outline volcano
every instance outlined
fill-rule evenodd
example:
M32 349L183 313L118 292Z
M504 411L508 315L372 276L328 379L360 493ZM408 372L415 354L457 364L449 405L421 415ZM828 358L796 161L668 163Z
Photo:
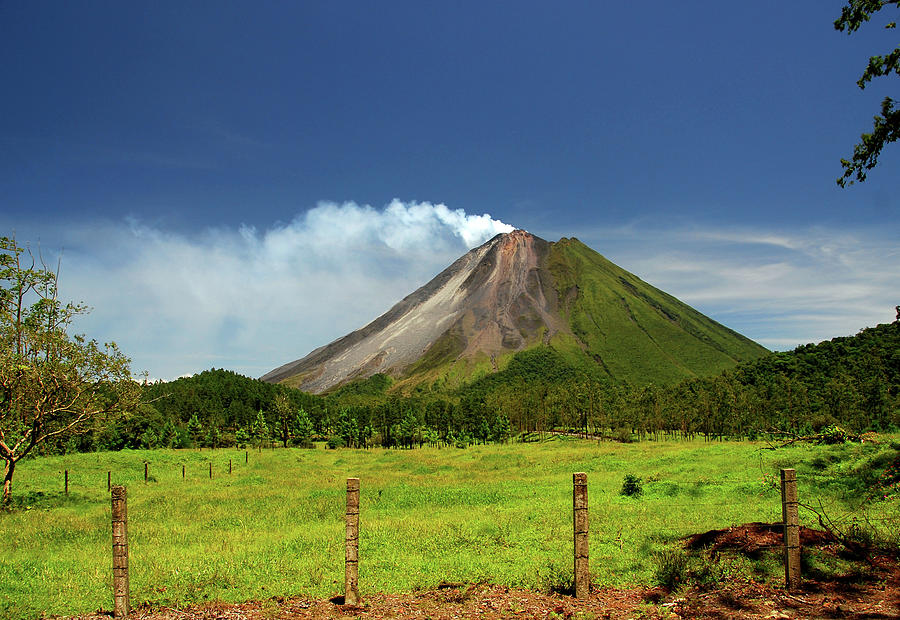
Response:
M614 264L573 237L550 243L521 229L496 236L466 254L371 323L261 377L265 382L282 383L316 394L381 372L408 386L439 381L444 386L458 385L503 368L515 353L541 346L553 348L574 365L615 382L668 384L693 376L710 375L768 352L763 347L707 317Z

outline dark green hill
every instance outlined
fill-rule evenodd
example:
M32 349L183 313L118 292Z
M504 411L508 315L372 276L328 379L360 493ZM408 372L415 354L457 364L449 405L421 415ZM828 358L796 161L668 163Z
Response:
M299 391L267 383L227 370L214 368L188 377L184 377L168 382L158 382L144 387L144 400L166 417L178 423L187 423L195 414L204 425L214 424L224 428L233 428L250 424L261 410L265 412L273 411L276 395L283 394L297 407L316 408L321 399L303 393Z
M776 433L807 436L837 425L856 433L900 429L900 321L861 330L857 335L798 347L792 351L773 353L757 360L741 364L712 377L696 378L663 388L651 386L627 390L608 400L615 403L615 414L594 424L601 427L629 427L641 432L654 433L676 431L689 435L700 433L710 436L742 437Z
M819 343L800 346L789 352L779 352L740 366L725 375L744 390L751 390L766 397L772 408L787 414L793 425L817 429L827 424L845 424L858 431L873 430L879 431L900 426L900 309L896 321L861 330L856 336L840 337Z

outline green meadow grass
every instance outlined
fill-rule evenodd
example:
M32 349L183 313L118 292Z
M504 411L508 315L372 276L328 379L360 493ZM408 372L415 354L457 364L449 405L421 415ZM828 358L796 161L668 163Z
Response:
M572 577L572 472L587 471L589 484L591 573L593 582L603 587L653 584L657 556L688 534L754 521L780 521L780 493L769 484L780 467L798 466L801 499L820 499L836 516L846 510L841 488L819 482L810 463L831 463L827 447L799 446L770 452L753 443L649 442L626 445L559 439L540 443L479 446L467 449L369 450L281 449L250 453L247 465L243 451L129 451L48 457L21 462L14 481L15 511L0 513L0 617L14 619L82 613L111 608L111 533L107 470L114 484L127 484L132 603L174 607L211 600L231 602L295 595L323 598L342 593L345 478L361 477L360 594L378 591L404 592L436 587L439 583L483 581L542 590L568 587ZM644 493L636 499L619 494L625 473L642 477ZM63 471L69 469L69 496L63 494ZM143 461L150 462L150 481L145 484ZM801 510L801 523L812 523L812 514Z

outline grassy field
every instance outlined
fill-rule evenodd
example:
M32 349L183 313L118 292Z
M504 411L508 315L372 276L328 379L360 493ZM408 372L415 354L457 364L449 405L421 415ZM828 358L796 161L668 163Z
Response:
M16 510L0 514L0 617L14 619L111 609L111 533L107 470L114 482L128 486L132 602L171 607L208 600L239 601L300 594L320 598L343 593L343 520L346 476L361 477L360 592L430 589L442 582L483 581L545 590L570 584L572 560L572 472L588 472L591 531L591 571L595 585L623 586L653 583L659 554L687 534L754 521L780 521L780 494L771 484L780 467L797 467L801 500L821 500L834 517L846 512L848 491L838 474L897 452L882 446L798 446L771 451L753 443L649 442L627 445L560 439L540 443L480 446L467 449L371 450L281 449L249 453L248 464L243 450L195 451L129 451L34 459L18 465L15 482ZM625 473L643 478L643 494L635 499L619 494ZM734 570L779 572L777 564L767 567L742 566ZM63 471L69 469L69 496L63 494ZM144 460L150 462L150 482L144 483ZM800 523L812 524L812 515L803 509Z

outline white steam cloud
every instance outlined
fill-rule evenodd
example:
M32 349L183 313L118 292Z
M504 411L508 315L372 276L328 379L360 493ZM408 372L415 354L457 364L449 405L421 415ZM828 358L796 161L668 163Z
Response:
M77 329L99 340L115 340L132 359L134 372L147 371L151 378L169 379L215 367L225 367L256 377L369 322L432 277L466 251L513 227L486 215L473 215L438 204L394 201L382 209L354 203L322 203L286 224L260 231L248 226L235 229L214 228L193 236L165 231L136 221L56 231L65 250L60 289L65 298L85 301L95 309L78 322Z

